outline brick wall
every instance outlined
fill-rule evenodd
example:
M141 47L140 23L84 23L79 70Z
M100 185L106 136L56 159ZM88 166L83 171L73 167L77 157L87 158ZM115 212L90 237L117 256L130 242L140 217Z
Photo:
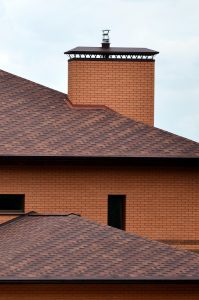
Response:
M126 194L126 230L155 239L172 242L188 249L199 249L199 191L198 187L199 181L199 173L197 169L185 167L153 166L103 166L69 165L65 166L5 166L1 166L0 171L0 193L5 194L25 193L25 207L26 211L51 212L73 212L102 223L107 223L107 199L109 194ZM10 216L0 216L0 222L12 217Z
M150 125L154 125L154 61L111 61L77 60L69 60L68 65L68 94L69 98L73 104L84 104L88 105L92 104L97 105L105 105L114 110L122 114L135 120L141 121Z
M46 299L53 300L62 300L66 299L75 300L122 300L132 299L139 300L147 300L151 299L156 300L194 300L199 299L199 287L196 285L148 285L127 285L123 284L119 285L108 284L104 285L101 284L97 285L92 284L76 285L77 284L69 285L24 285L21 284L17 285L0 285L0 300L23 300L27 299L36 300L42 300Z

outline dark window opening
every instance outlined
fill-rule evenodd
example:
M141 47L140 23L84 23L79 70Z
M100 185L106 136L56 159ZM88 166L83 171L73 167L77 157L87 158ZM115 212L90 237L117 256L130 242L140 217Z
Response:
M108 198L108 225L116 228L124 230L125 228L125 206L126 196L124 195L109 195Z
M12 195L14 194L0 194L0 214L3 213L23 213L24 211L24 198L25 198L23 194L18 194Z

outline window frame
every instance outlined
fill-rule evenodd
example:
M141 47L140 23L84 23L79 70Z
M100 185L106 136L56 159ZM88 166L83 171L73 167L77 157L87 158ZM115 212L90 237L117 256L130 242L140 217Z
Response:
M108 226L122 230L126 231L126 198L127 198L125 194L110 194L108 195L107 216L107 222ZM109 200L112 200L110 199L115 197L116 198L121 198L122 206L122 222L121 220L122 225L121 228L119 228L115 226L110 225L109 218L110 218L109 213Z
M0 208L0 215L20 215L25 213L25 194L0 194L0 200L2 196L6 196L7 197L12 196L10 197L17 196L21 196L21 209L15 210L17 209L13 210L15 209L11 210L13 209L7 210L9 209L5 210L1 210Z

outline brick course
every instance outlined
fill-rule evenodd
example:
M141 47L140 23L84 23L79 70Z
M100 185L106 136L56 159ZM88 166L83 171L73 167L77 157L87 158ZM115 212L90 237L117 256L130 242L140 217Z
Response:
M174 285L176 284L169 285L165 284L165 285L127 285L123 284L119 285L108 284L104 285L89 284L79 285L75 284L63 285L57 285L53 284L47 285L42 284L38 285L23 285L1 285L0 300L16 300L18 299L23 300L27 299L36 300L62 300L66 299L75 300L110 300L108 299L117 300L125 300L129 299L144 300L160 300L158 299L167 300L165 299L174 300L195 300L199 298L199 289L198 285Z
M80 213L83 216L101 223L107 223L107 199L109 194L126 194L126 230L131 231L140 235L159 240L178 240L181 248L188 248L199 249L199 243L193 246L189 244L180 244L180 240L199 240L198 231L199 233L199 192L198 188L199 178L199 174L196 168L164 166L97 166L93 165L44 166L1 166L0 173L0 193L24 193L26 202L25 207L26 212L30 211L59 213L68 212ZM11 216L0 216L0 223L11 218Z
M122 114L135 120L143 122L150 125L154 125L154 61L105 61L83 60L69 60L68 65L68 96L73 104L98 105L104 105Z

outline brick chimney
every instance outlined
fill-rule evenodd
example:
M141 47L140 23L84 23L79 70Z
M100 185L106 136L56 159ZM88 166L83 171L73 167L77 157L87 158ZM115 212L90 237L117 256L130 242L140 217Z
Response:
M103 30L102 47L78 47L66 52L69 56L68 65L68 95L69 99L73 104L96 105L104 105L122 114L135 120L143 122L150 125L154 125L154 67L155 63L154 56L159 52L144 48L126 48L110 47L109 34L109 30Z

